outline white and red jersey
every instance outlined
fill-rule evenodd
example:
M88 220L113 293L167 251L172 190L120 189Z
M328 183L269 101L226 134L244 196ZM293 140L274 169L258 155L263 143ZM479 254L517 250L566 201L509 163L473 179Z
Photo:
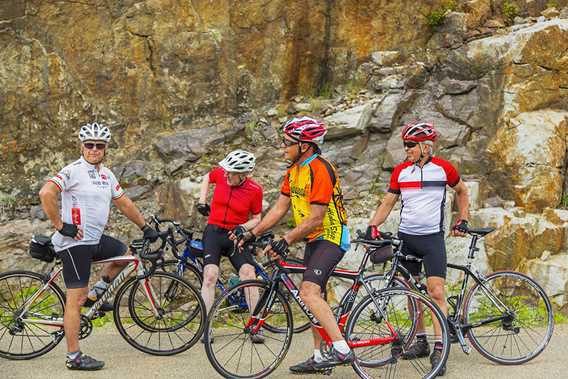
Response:
M80 226L84 231L83 239L78 241L62 235L58 231L53 235L52 240L56 251L64 250L77 245L89 245L98 244L108 220L111 201L122 196L124 192L111 170L101 165L98 169L81 157L81 158L62 169L58 174L49 180L58 186L61 192L61 217L63 222Z
M454 166L449 162L433 156L422 168L412 162L405 162L395 167L392 174L388 191L395 194L400 194L402 203L399 231L410 235L426 235L444 231L444 209L446 197L446 185L453 187L459 183L460 177Z

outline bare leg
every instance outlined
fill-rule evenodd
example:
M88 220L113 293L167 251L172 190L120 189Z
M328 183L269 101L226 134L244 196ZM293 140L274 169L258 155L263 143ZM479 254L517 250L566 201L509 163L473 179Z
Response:
M440 308L443 314L447 317L447 308L445 296L445 279L440 277L436 277L432 276L427 278L427 282L428 292L431 297L434 301ZM433 323L434 331L436 338L441 338L441 328L435 317L432 317Z
M245 294L247 305L248 303L249 310L252 314L258 302L259 294L258 288L254 287L247 290ZM252 265L248 264L243 264L239 271L239 277L241 281L247 280L251 280L256 278L256 274L255 269Z
M80 315L81 305L87 300L87 287L82 288L67 289L66 298L66 305L64 313L64 327L67 346L67 352L76 352L80 350L79 345Z
M206 308L208 314L213 304L215 293L215 285L218 279L219 273L219 266L212 264L207 264L204 268L203 278L203 282L201 290L201 294L204 301Z
M301 282L300 293L301 297L311 312L319 321L321 325L325 330L333 342L342 341L343 337L340 331L332 311L330 307L327 303L321 296L321 289L319 285L308 281ZM314 344L315 342L315 331L313 331L314 335ZM317 347L319 349L319 341Z

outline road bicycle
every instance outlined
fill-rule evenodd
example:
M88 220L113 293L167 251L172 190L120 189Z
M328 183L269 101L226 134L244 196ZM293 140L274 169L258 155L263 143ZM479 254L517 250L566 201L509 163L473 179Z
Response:
M365 280L365 269L372 249L366 249L358 271L335 269L333 275L353 281L353 285L340 303L337 316L339 326L348 344L358 357L352 365L356 373L363 378L383 377L434 378L446 362L450 346L447 324L439 307L423 294L404 287L375 290ZM305 271L305 267L286 263L286 253L281 258L270 262L273 267L270 281L251 280L242 282L228 289L226 293L217 298L208 316L205 334L205 347L209 360L217 372L227 378L263 378L273 372L285 358L291 342L293 333L293 319L289 302L291 297L323 338L321 349L325 357L333 343L317 319L306 306L295 283L289 277L290 272ZM428 325L438 323L441 333L438 337L442 344L441 361L432 368L428 357L411 360L402 359L414 338L416 331L416 321L422 311ZM237 311L227 298L240 290L246 293L253 288L260 293L258 304L252 312ZM359 239L352 241L372 247L383 247L384 242ZM262 330L265 338L265 344L254 344L251 337ZM362 286L369 293L352 309L358 292ZM264 326L268 323L277 326L286 333L272 333ZM331 370L327 369L321 372L329 374Z
M134 240L129 247L133 254L92 262L98 264L117 262L126 264L125 268L118 274L101 297L81 317L80 340L87 337L93 332L93 320L105 315L100 310L103 304L110 301L114 295L113 318L120 335L131 345L141 351L155 355L172 355L185 351L195 344L203 332L206 317L205 306L198 290L189 283L175 275L154 270L162 259L163 245L152 251L149 240ZM49 236L35 236L31 243L30 254L35 258L54 263L45 274L28 271L11 271L0 274L0 357L15 360L31 359L45 354L57 346L64 336L63 317L65 306L65 293L56 283L63 270L60 259L54 251Z
M494 362L505 365L512 365L525 363L535 358L546 348L553 334L554 322L553 311L549 298L539 284L525 274L513 271L499 271L486 275L481 274L473 266L474 254L479 251L477 244L481 238L495 230L494 228L469 228L468 233L471 237L466 265L447 263L448 268L463 272L459 294L448 297L449 311L447 318L450 331L465 353L469 354L471 350L465 339L468 338L472 346L484 357ZM405 286L427 294L426 287L410 274L403 265L403 261L423 262L419 257L401 254L403 241L387 233L382 233L385 246L391 245L394 250L393 254L383 254L384 261L392 259L391 269L385 272L384 287L393 286L394 280L398 286L402 282ZM468 285L472 280L474 284L468 290Z

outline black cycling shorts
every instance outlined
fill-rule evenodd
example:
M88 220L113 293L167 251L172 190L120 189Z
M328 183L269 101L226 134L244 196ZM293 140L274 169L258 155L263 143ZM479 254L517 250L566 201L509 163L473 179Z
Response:
M412 235L399 232L398 235L403 242L402 253L412 255L423 259L422 263L414 262L407 262L401 261L401 264L413 275L419 275L422 264L424 265L427 278L432 276L446 278L447 266L447 259L444 236L442 232L426 235Z
M306 244L304 255L304 264L307 268L303 276L303 280L311 282L319 285L323 294L324 290L325 292L326 284L333 270L343 257L344 253L338 245L326 240L316 240Z
M241 252L234 250L234 242L229 239L228 234L229 230L221 228L216 225L208 224L205 229L203 234L204 260L204 265L211 264L219 266L221 257L223 255L229 257L231 263L238 272L244 264L249 264L253 265L253 260L251 254L243 249Z
M91 262L98 261L124 255L127 251L127 246L120 241L112 237L103 234L98 244L90 245L79 245L57 252L63 263L63 273L65 285L67 289L84 288L88 286L91 270Z

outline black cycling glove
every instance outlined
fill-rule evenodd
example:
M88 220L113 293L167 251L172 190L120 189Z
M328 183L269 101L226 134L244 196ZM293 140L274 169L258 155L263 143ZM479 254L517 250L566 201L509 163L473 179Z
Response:
M285 257L285 255L287 251L289 246L288 242L284 239L283 238L278 240L274 240L271 242L271 246L272 250L282 257Z
M59 232L61 235L73 238L75 238L78 232L78 228L77 225L73 224L63 223L63 225Z
M468 225L468 221L463 219L459 219L453 227L453 229L461 233L467 233L469 230Z
M209 205L208 204L198 203L196 206L197 210L201 215L205 216L209 216L211 210Z
M153 228L146 224L145 224L143 228L142 227L143 234L143 238L153 242L157 240L159 236L157 231Z

